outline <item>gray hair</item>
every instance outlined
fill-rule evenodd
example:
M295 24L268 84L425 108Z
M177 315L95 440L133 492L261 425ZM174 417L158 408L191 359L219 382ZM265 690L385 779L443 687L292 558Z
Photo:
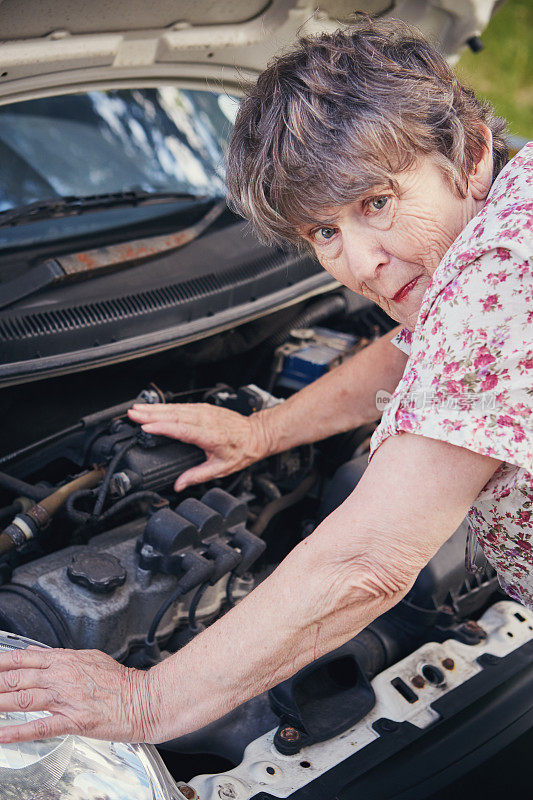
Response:
M227 179L230 205L250 221L263 241L300 243L299 227L320 221L322 209L348 204L375 187L396 189L394 175L410 167L419 155L433 155L457 192L464 197L469 174L483 152L484 140L480 122L492 130L494 159L493 180L508 160L504 120L495 116L489 102L476 99L473 91L460 83L443 57L416 30L399 21L374 22L365 16L348 29L300 39L296 49L272 61L244 97L238 114L228 156Z

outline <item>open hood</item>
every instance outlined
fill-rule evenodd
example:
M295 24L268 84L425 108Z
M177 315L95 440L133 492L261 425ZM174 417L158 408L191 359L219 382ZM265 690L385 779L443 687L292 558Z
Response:
M129 0L78 2L70 0L0 0L0 160L2 164L0 211L15 214L0 225L0 386L90 369L156 353L217 334L339 287L308 253L296 254L260 245L241 222L225 213L198 241L183 237L211 218L206 201L224 194L224 154L238 102L231 95L239 95L244 80L253 80L275 54L291 46L298 34L331 31L348 22L358 7L377 17L400 18L419 27L451 61L468 42L473 48L499 0L323 0L317 9L318 0L156 0L155 4ZM131 192L178 194L172 201L137 206Z
M89 3L77 3L70 0L27 0L23 3L13 0L0 0L0 103L64 92L81 91L99 85L126 85L131 80L161 81L171 79L192 84L208 79L234 89L246 78L252 77L262 70L273 55L291 43L299 32L307 33L334 29L348 22L355 7L365 10L374 16L400 18L417 26L438 45L448 58L453 59L468 41L475 45L499 0L366 0L362 3L346 0L259 0L159 0L155 4L134 0L93 0Z

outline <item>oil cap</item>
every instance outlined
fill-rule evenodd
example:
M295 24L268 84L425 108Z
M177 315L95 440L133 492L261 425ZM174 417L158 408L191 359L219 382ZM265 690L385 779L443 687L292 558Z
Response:
M125 583L127 573L118 558L111 554L99 552L95 550L88 549L85 551L74 555L67 569L68 578L74 583L82 586L97 594L108 594Z

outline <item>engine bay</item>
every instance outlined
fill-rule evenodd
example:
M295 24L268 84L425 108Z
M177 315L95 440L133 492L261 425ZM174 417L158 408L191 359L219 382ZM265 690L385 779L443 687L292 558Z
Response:
M353 307L340 292L219 337L185 346L160 361L155 357L73 377L53 379L32 393L33 384L11 390L3 401L12 418L0 458L0 629L53 646L103 650L126 665L145 669L177 651L246 595L353 490L366 464L373 425L273 456L233 475L176 494L172 488L178 475L204 460L204 452L191 445L146 433L126 417L135 399L146 403L205 402L247 414L278 403L393 327L393 322L374 306ZM406 598L344 646L203 730L161 746L161 751L174 776L187 781L200 772L218 772L238 766L248 745L275 729L271 744L281 755L293 755L305 747L332 739L364 718L377 705L372 680L426 644L453 640L465 648L479 646L489 635L479 620L502 595L494 572L480 555L477 574L464 572L465 522L424 568ZM398 699L411 703L417 686L398 674L389 682ZM442 666L429 663L425 684L438 687Z

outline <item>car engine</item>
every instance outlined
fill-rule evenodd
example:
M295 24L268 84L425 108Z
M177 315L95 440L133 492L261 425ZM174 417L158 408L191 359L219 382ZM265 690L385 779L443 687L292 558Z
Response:
M29 389L20 386L12 398L13 425L20 431L7 437L20 445L0 456L0 628L54 647L99 648L130 667L147 668L174 653L246 595L351 492L365 469L372 426L271 457L231 476L175 494L172 487L179 474L204 460L204 453L194 446L146 433L126 417L135 398L145 403L209 402L247 414L280 402L391 328L393 323L375 306L352 307L341 292L285 313L274 330L249 322L247 336L233 330L213 340L178 349L175 363L167 353L164 369L154 356L134 366L65 378L40 389L41 407L57 409L49 421L40 415L34 425L50 431L34 441L22 394ZM466 646L479 644L487 634L477 620L500 595L494 571L480 557L478 574L469 576L464 569L465 522L423 570L407 598L344 646L274 689L199 732L163 746L179 761L182 774L194 774L194 758L202 753L215 772L222 764L237 764L248 744L272 728L279 730L274 742L280 753L295 753L305 744L327 740L366 715L376 703L370 680L424 643L454 639ZM414 689L400 678L394 687L400 698L411 700ZM288 725L301 733L298 742L282 734ZM136 395L114 399L141 380ZM58 430L58 415L70 423ZM207 376L215 380L206 386L200 383ZM121 370L129 370L121 388Z

